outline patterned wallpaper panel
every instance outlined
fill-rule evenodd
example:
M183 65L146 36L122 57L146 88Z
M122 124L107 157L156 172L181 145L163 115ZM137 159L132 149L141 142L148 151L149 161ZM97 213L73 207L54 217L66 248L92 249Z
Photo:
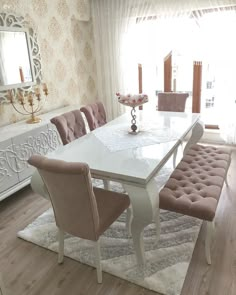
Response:
M41 56L43 80L48 84L49 93L42 112L46 112L56 108L72 104L85 104L93 101L97 98L96 77L96 65L94 52L93 31L90 15L90 5L89 0L0 0L1 12L6 12L13 13L19 16L23 16L29 25L37 33ZM0 106L0 126L8 124L26 118L16 112L11 105L4 104Z

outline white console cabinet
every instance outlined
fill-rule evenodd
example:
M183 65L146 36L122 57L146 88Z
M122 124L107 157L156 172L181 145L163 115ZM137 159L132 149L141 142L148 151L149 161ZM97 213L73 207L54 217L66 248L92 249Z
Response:
M60 137L54 125L50 123L50 118L80 107L70 106L53 111L46 114L40 115L42 122L35 124L28 124L24 121L2 127L0 127L0 200L2 200L23 187L30 183L31 174L33 174L34 168L29 165L27 161L32 154L40 154L44 155L51 151L55 150L58 146L62 144Z

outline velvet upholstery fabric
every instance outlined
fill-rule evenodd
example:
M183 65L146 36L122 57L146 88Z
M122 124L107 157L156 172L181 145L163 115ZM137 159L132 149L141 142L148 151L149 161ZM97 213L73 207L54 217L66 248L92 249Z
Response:
M84 121L81 113L80 110L74 110L72 111L71 111L55 117L51 119L51 123L55 124L56 127L63 143L65 145L74 140L86 134L86 130Z
M78 237L94 241L97 241L99 237L120 215L125 210L129 207L130 203L129 197L125 194L109 191L99 188L93 188L92 186L89 166L85 163L72 163L53 159L49 159L40 155L32 155L27 162L37 168L43 180L48 192L53 207L56 223L59 228L64 231Z
M188 93L182 93L168 92L164 92L162 93L158 93L158 106L157 106L159 111L165 111L180 112L184 112L185 110L186 101L189 95Z
M83 112L87 120L90 130L91 131L97 128L106 124L107 123L106 118L106 114L104 106L102 102L95 102L97 103L90 104L80 108L80 111Z
M205 220L212 221L214 218L218 202L227 172L231 156L231 151L228 149L218 148L209 146L193 145L180 162L159 194L160 200L160 208L199 218Z

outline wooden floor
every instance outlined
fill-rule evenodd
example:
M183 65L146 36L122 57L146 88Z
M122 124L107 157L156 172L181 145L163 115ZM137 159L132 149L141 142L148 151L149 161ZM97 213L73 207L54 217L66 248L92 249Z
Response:
M30 294L51 295L119 295L152 295L157 293L150 291L105 273L103 273L103 284L97 284L96 277L96 271L90 267L79 263L66 257L63 265L57 265L57 254L25 241L16 237L17 232L22 229L42 213L49 207L49 202L33 193L29 187L27 187L1 202L0 203L0 270L3 274L3 279L8 291L7 295L26 295ZM233 150L233 158L228 177L229 183L229 187L224 186L217 212L216 221L216 231L212 248L212 265L208 266L205 261L203 237L204 235L204 225L201 231L197 243L184 285L181 295L235 295L236 293L236 150Z

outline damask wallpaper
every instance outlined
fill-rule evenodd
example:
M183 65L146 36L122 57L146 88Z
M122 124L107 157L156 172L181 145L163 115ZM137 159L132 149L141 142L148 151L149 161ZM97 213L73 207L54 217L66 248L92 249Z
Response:
M38 38L38 43L40 47L42 67L43 81L47 83L49 90L49 94L43 108L42 112L46 112L61 107L72 104L77 104L82 105L93 101L97 98L96 81L96 65L94 53L93 33L92 22L90 16L90 6L89 0L0 0L1 12L6 12L13 13L19 16L23 16L37 34ZM11 105L5 104L0 104L0 126L15 122L24 118L24 117L16 112Z

